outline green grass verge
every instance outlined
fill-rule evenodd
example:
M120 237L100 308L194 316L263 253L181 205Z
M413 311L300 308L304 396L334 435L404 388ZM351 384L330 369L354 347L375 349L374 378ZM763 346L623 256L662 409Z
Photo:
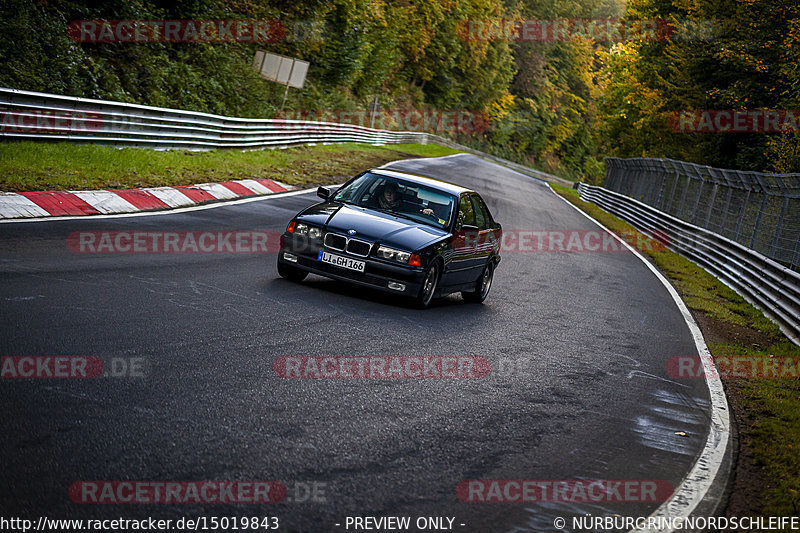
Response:
M345 144L247 151L219 150L200 152L177 150L163 151L135 148L118 149L113 147L64 143L0 142L0 191L17 192L44 190L81 190L170 186L258 177L272 179L292 185L301 186L340 182L366 169L399 159L411 157L432 157L454 154L457 150L435 145L403 144L376 146L351 143Z
M738 405L753 421L752 426L742 430L742 435L752 451L757 465L763 468L770 481L770 487L762 497L762 511L764 515L789 516L800 514L800 380L791 378L781 379L768 378L744 379L729 378L724 380L727 388L735 387ZM772 357L800 357L800 348L792 343L783 335L778 327L736 293L703 269L682 256L669 251L659 251L656 245L650 250L643 246L642 253L650 257L663 273L669 277L688 307L718 321L751 331L761 343L728 342L707 344L714 358L736 356L765 358ZM576 190L551 184L556 192L613 231L618 232L635 231L632 226L592 204L581 200ZM648 242L647 237L642 235L641 240Z

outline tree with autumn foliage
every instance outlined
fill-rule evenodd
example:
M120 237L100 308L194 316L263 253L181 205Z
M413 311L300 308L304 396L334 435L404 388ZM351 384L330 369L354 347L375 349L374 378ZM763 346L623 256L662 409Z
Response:
M599 130L603 137L603 148L611 155L626 157L670 157L721 167L768 171L800 171L796 132L778 133L712 133L674 132L668 126L668 115L681 110L796 110L800 101L800 29L800 4L778 0L630 0L625 17L670 20L677 30L670 40L632 42L612 49L605 59Z

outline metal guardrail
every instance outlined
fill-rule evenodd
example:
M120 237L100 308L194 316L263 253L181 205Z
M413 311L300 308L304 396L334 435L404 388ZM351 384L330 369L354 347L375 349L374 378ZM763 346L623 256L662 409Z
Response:
M640 201L602 187L592 186L581 183L577 187L581 198L597 205L631 224L638 229L657 238L666 237L668 248L690 259L710 272L775 321L793 342L800 345L800 274L753 250L724 236L682 220ZM661 232L661 236L652 234L654 231Z
M568 180L481 152L439 136L425 132L387 131L354 125L315 121L234 118L211 114L127 103L81 98L5 88L0 88L0 140L66 141L118 146L170 149L206 150L222 148L252 149L317 144L329 144L350 142L376 144L416 143L442 145L470 153L536 178L568 186L573 184Z
M4 88L0 88L0 112L3 116L0 139L46 141L62 140L119 146L130 146L163 149L180 149L255 148L289 146L301 144L354 142L374 144L409 143L427 143L427 133L377 130L355 125L310 121L234 118L217 115L119 102L80 98Z
M604 184L607 189L627 195L678 218L726 237L796 270L800 270L800 174L776 174L722 169L668 159L638 158L628 159L606 158L608 169Z

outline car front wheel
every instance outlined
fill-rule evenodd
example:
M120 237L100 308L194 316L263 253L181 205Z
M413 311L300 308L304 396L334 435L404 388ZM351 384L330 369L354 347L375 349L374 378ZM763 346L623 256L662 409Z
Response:
M421 308L427 308L432 301L438 285L439 279L439 268L437 263L433 263L427 271L418 296L416 300L417 305Z
M486 266L481 276L476 283L475 290L467 292L467 291L462 292L462 296L466 302L479 303L483 302L488 295L492 285L494 268L493 263L490 261Z

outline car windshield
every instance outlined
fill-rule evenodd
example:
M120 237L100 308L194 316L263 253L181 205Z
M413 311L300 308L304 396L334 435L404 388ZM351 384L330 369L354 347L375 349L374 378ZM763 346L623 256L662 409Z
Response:
M366 173L340 189L333 198L334 201L385 212L439 228L449 227L457 198L453 195L434 188L393 177L370 173Z

